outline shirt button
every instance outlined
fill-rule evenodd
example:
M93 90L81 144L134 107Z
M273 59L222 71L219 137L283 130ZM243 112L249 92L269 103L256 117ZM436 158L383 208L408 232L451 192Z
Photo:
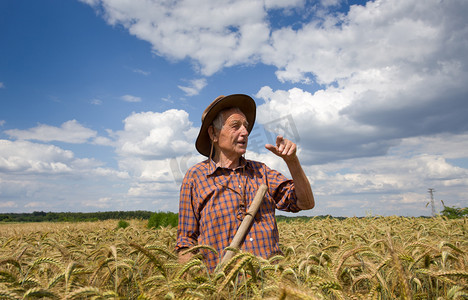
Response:
M252 242L253 240L252 236L249 240Z

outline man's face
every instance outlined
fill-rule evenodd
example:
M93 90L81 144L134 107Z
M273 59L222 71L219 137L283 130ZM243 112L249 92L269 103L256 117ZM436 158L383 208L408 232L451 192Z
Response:
M224 113L224 125L218 133L218 147L221 152L226 156L230 158L237 158L245 154L247 146L249 133L247 129L248 123L244 114L236 110L229 110Z

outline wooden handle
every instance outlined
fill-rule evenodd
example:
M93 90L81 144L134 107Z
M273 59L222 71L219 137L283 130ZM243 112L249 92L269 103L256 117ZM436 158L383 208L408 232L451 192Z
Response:
M245 216L234 237L229 247L232 248L239 249L241 246L251 226L255 216L258 211L260 207L265 194L267 190L267 186L263 183L259 188ZM234 256L234 252L228 249L220 263L223 264L228 261Z

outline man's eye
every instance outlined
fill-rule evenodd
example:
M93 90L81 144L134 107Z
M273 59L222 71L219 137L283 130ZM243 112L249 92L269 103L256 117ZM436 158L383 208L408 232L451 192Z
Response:
M248 123L233 123L231 126L232 128L237 130L238 129L242 127L243 125L246 128L248 128Z

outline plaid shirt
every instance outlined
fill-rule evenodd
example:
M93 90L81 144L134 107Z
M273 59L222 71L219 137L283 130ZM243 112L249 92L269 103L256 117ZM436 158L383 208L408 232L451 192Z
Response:
M275 218L275 209L292 212L296 212L300 210L296 203L296 196L293 181L289 180L280 173L267 167L264 163L242 159L241 166L235 169L216 167L211 159L198 163L187 171L182 184L180 194L178 234L176 250L197 245L209 245L218 251L218 255L209 250L204 249L200 250L209 269L213 271L220 260L224 255L224 249L229 246L245 214L254 198L259 186L263 183L267 185L268 189L254 222L243 244L241 249L261 257L268 258L280 252L279 243L279 235Z

